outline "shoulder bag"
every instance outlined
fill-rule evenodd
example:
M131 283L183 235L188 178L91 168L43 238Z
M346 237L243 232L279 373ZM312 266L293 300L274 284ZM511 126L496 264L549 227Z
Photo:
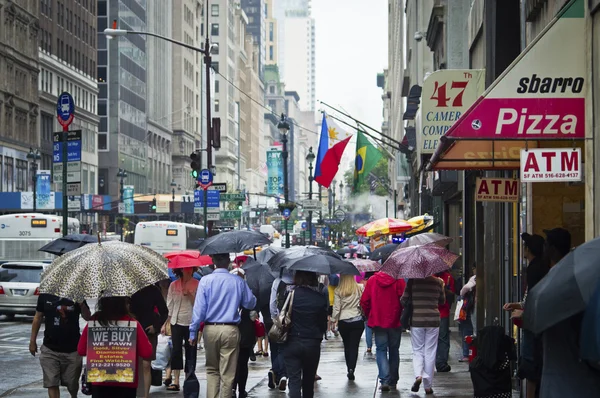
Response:
M282 343L286 342L288 337L289 330L290 330L292 321L291 317L293 301L295 291L292 291L288 296L279 314L273 321L273 325L269 331L268 336L269 340L273 342Z

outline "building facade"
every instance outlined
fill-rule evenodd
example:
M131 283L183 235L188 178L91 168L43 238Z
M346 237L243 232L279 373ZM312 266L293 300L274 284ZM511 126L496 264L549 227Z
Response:
M266 65L272 65L277 64L278 60L278 26L277 21L274 15L274 3L278 0L265 0L266 12L266 18L265 23L267 28L266 41Z
M50 45L53 39L48 32L41 32L38 16L39 2L32 1L24 2L17 2L1 0L0 5L0 72L2 76L0 82L0 143L1 169L0 192L27 191L31 184L30 166L26 157L30 148L38 148L40 144L38 123L39 115L38 74L39 69L38 58L38 44ZM48 165L50 160L46 155L44 165Z
M246 27L246 32L251 35L254 39L259 51L258 60L259 75L262 80L264 77L264 70L267 60L267 24L266 20L268 15L266 0L241 0L241 6L248 19L248 23Z

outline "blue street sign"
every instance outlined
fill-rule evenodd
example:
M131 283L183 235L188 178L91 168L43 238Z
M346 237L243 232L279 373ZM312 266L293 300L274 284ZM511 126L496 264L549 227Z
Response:
M287 219L289 218L291 214L291 210L287 208L283 210L283 217Z
M306 229L307 228L307 224L304 220L304 222L302 222L301 227L302 229Z
M212 208L220 208L220 191L207 190L207 207ZM194 190L194 208L200 208L204 206L204 191L200 190Z
M82 130L74 130L67 133L67 162L77 162L81 161L82 141L81 142ZM54 133L53 144L53 163L59 163L63 162L63 133Z
M213 175L210 170L206 169L202 169L200 172L197 180L200 184L202 188L206 189L213 184Z
M64 127L68 126L72 121L74 116L75 110L75 104L73 98L70 93L66 92L62 92L59 96L57 100L57 117L60 124Z

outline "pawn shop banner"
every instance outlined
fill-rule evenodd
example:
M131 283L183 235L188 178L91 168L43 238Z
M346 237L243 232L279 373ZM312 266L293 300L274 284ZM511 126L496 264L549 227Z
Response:
M118 321L116 325L102 326L95 321L89 321L88 328L87 367L87 381L91 383L118 382L116 383L133 383L135 378L136 370L136 332L137 322L122 321Z

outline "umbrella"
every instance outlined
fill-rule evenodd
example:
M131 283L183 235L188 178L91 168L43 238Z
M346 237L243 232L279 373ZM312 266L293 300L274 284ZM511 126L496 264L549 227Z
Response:
M596 238L578 247L565 256L559 263L552 267L546 276L528 293L523 318L524 327L537 334L564 320L585 310L600 280L600 238Z
M444 235L436 233L420 233L422 234L415 235L407 239L403 242L399 244L399 247L406 247L422 245L433 243L441 247L444 247L453 241L453 239Z
M305 257L320 255L333 257L337 259L341 259L341 257L328 248L313 246L295 246L291 248L281 251L271 258L268 262L273 272L277 272L292 260L296 260Z
M375 249L372 253L370 257L371 260L379 261L380 260L387 260L387 259L391 253L397 249L398 249L399 245L391 243L392 244L387 244L379 248Z
M164 279L168 279L167 268L168 260L147 247L116 241L110 241L85 246L70 252L54 260L42 275L40 286L40 292L68 298L76 302L81 302L86 299L95 299L103 297L124 296L128 297L141 289Z
M356 252L356 250L355 248L351 248L347 246L346 246L342 248L337 250L336 253L343 256L343 255Z
M274 255L282 251L283 249L284 248L274 246L270 246L263 249L259 252L257 252L256 257L257 260L264 263L268 262Z
M412 229L413 225L407 221L391 218L383 218L371 222L362 226L356 230L356 234L369 237L376 235L386 235L400 233L408 231Z
M392 253L382 266L379 271L386 273L397 279L401 279L405 278L412 279L421 279L449 269L459 256L443 248L436 245L425 245L423 246L413 246L405 248L400 248Z
M310 255L312 256L302 257L298 259L289 260L285 267L293 271L304 271L313 272L326 275L337 274L341 274L360 275L360 273L355 266L351 263L338 258L326 255Z
M201 243L198 249L202 255L208 255L215 254L236 253L241 252L259 246L267 245L272 243L272 241L259 232L242 230L234 230L232 231L224 232L208 238Z
M418 232L424 230L433 224L434 220L433 217L427 214L422 215L414 217L406 221L412 224L414 228L411 231L411 233Z
M351 259L353 260L349 260L358 270L360 272L373 272L377 271L381 268L381 264L376 261L374 261L370 259Z
M249 258L243 265L241 268L245 271L245 278L248 285L257 299L257 308L260 309L268 307L270 300L271 288L275 277L271 271L270 267L265 263Z
M89 243L97 243L98 239L96 235L82 234L71 234L57 239L45 245L37 250L44 252L57 255L59 256L71 251L79 248Z
M598 283L596 290L585 310L581 328L580 351L580 357L585 360L596 363L600 363L600 283Z
M213 264L212 260L210 256L203 256L197 251L190 250L186 250L182 251L167 253L163 256L169 260L168 268L176 269L177 268L196 267L204 266Z

